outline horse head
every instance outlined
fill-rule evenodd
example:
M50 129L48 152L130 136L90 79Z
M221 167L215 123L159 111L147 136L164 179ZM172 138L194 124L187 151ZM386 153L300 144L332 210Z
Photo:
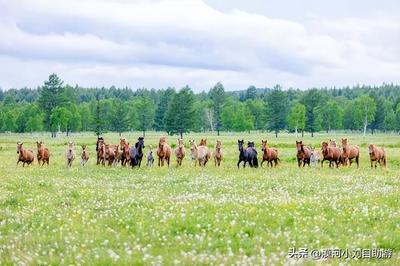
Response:
M17 150L18 155L19 154L23 148L22 147L23 143L21 142L22 143L18 142L17 143L17 148L16 146Z
M303 146L304 148L304 145L302 141L296 141L296 146L298 154L299 153L304 151Z
M221 139L220 141L219 138L216 142L216 149L220 149L222 145Z
M243 140L238 140L238 147L239 151L242 151L243 150L244 140L242 139Z
M206 146L207 144L207 139L201 139L199 146Z
M373 156L375 152L375 144L371 144L368 146L369 152L369 154Z

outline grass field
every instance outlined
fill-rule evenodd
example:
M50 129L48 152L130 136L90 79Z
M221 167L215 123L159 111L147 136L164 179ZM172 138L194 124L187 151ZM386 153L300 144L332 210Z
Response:
M95 135L88 133L54 139L40 135L0 135L0 246L1 264L91 264L96 265L169 264L258 264L275 265L295 263L314 264L373 264L400 265L400 137L396 135L370 135L366 136L346 134L351 143L361 146L361 167L331 169L317 167L298 169L295 157L295 135L283 134L276 139L272 134L223 134L220 138L223 142L224 161L220 169L211 164L204 169L190 167L186 157L182 168L176 168L174 159L171 168L109 168L95 165ZM341 248L384 248L393 250L392 258L385 260L332 259L319 261L311 259L289 259L288 252L290 247L314 249ZM267 137L271 146L278 148L282 162L278 168L236 169L238 153L236 143L238 138L257 141L260 156L259 143ZM43 140L51 152L50 166L39 167L36 161L29 167L17 166L16 141L24 141L24 147L36 150L35 140ZM64 154L68 140L73 140L77 144L88 144L91 158L87 167L81 167L77 158L72 169L65 168ZM370 142L384 146L388 156L387 169L370 169L367 146ZM314 137L304 136L305 143L319 147L322 140L333 138L339 141L343 134L326 135L318 134ZM207 137L210 148L215 144L216 136L200 134L191 134L184 137L186 145L189 138ZM159 133L149 132L144 143L157 145ZM107 143L118 143L118 134L104 134ZM125 137L132 143L140 133L126 133ZM169 137L168 141L175 144L177 137Z

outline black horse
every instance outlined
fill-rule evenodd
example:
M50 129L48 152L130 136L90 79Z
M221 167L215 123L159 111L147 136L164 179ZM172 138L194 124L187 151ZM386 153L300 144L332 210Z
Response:
M130 164L132 168L136 166L140 167L143 156L143 149L145 148L144 143L144 139L143 137L139 137L138 140L135 145L130 148L129 152L131 160L130 159Z
M257 152L255 148L254 147L254 142L248 142L248 146L245 150L243 146L244 142L242 138L242 140L238 140L239 155L239 159L237 163L238 168L240 167L240 163L243 161L244 163L243 167L245 167L247 162L249 163L250 167L253 167L258 168Z

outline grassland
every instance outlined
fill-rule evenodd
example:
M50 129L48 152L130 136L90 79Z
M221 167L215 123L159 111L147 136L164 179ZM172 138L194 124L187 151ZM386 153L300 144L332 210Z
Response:
M221 136L225 158L221 167L216 169L211 163L204 169L190 167L187 157L182 168L176 168L174 159L171 168L134 169L117 167L113 168L96 166L94 156L95 135L88 133L53 139L40 135L0 135L0 264L90 264L94 265L171 264L258 264L275 265L296 263L313 264L373 264L400 265L400 137L396 135L373 135L366 136L346 134L350 142L361 146L361 167L332 169L316 167L298 169L295 158L294 135L283 134L277 139L270 134L226 134ZM314 249L339 248L391 248L394 253L390 260L353 260L333 259L321 261L288 259L289 247ZM263 138L279 149L282 162L278 168L236 169L237 153L236 141L239 137L260 143ZM43 140L52 153L49 167L39 167L36 162L30 167L16 166L17 155L15 145L17 141L23 141L25 147L36 150L34 141ZM64 152L69 139L78 144L89 144L91 158L87 167L81 167L77 159L72 170L65 167ZM388 167L384 169L370 170L367 149L368 142L384 146L388 155ZM331 138L340 139L343 135L318 135L313 138L304 136L305 143L319 147L320 141ZM184 139L206 137L211 148L217 137L209 134L189 134ZM159 134L151 132L146 135L145 144L156 145ZM105 134L106 142L117 143L118 134ZM125 137L133 143L140 133L125 133ZM176 143L176 137L169 137L169 143Z

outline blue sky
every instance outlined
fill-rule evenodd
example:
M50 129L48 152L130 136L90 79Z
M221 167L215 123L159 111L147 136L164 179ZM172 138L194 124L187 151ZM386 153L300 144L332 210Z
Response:
M285 87L301 88L363 84L400 83L400 5L395 1L378 1L344 0L330 1L308 0L285 0L281 1L259 0L248 1L230 0L96 0L64 0L12 1L0 0L0 88L7 89L13 87L34 87L42 84L51 72L58 73L67 83L90 87L103 86L162 88L173 86L179 88L189 84L195 91L207 90L220 80L228 90L244 89L251 85L259 87L271 87L277 83Z

